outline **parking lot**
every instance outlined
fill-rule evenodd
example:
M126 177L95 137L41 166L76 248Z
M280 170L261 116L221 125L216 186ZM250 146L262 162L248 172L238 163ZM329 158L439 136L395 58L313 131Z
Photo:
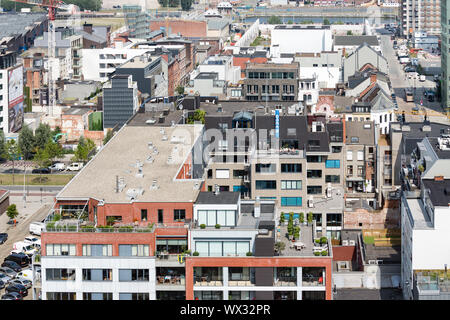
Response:
M54 196L47 195L42 197L42 204L41 201L41 196L33 195L35 196L27 196L25 204L22 195L13 194L15 195L10 196L10 204L16 204L19 214L17 217L17 222L16 226L8 224L9 218L6 213L0 214L0 233L6 232L8 235L8 240L4 243L0 245L0 263L3 263L4 259L8 256L13 249L13 244L19 241L23 241L26 236L29 236L29 226L31 222L42 221L47 215L53 204ZM28 296L24 297L24 300L33 300L32 287L28 291ZM0 289L0 297L5 293L5 289Z

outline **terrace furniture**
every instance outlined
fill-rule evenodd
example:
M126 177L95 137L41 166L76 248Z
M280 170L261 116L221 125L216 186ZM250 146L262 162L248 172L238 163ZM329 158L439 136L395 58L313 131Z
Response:
M158 282L159 284L163 284L164 282L164 278L162 276L158 276Z
M298 241L294 243L294 245L297 250L302 250L300 249L306 248L306 245L303 243L299 241Z
M164 277L164 283L169 282L167 283L171 283L171 279L172 277L167 275L167 276Z

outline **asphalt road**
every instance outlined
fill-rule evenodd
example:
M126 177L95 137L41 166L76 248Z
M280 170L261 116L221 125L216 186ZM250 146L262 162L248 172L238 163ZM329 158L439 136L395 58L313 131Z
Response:
M449 124L450 122L446 115L444 114L440 102L429 103L422 94L426 89L431 89L435 90L436 85L431 76L424 82L408 79L407 75L403 70L403 65L400 64L395 54L393 47L393 41L391 40L389 35L381 35L381 47L384 57L388 60L389 74L390 79L393 90L396 95L399 108L398 113L399 115L404 109L407 122L412 121L423 121L424 119L423 113L418 115L412 115L412 108L416 106L427 113L427 118L429 121ZM404 88L411 88L414 90L415 85L415 89L414 102L406 102L404 99ZM423 100L423 106L419 105L421 100Z

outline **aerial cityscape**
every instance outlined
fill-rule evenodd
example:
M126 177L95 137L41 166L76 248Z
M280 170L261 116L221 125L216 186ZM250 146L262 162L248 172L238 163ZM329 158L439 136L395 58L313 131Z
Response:
M266 300L450 300L450 78L450 1L438 0L22 0L0 0L0 300L118 300ZM203 311L189 305L179 314L198 315ZM269 311L270 304L256 306L259 315Z

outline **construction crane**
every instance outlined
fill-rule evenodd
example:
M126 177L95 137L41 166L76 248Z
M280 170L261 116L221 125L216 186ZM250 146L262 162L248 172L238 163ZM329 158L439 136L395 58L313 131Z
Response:
M10 0L12 1L26 4L30 5L34 5L42 7L46 7L48 10L48 79L48 110L47 114L53 117L53 112L56 107L56 80L54 76L55 64L57 62L56 57L56 49L55 22L54 24L57 9L67 11L72 10L75 6L70 6L66 4L62 1L56 0ZM78 7L76 7L76 11L79 11Z

